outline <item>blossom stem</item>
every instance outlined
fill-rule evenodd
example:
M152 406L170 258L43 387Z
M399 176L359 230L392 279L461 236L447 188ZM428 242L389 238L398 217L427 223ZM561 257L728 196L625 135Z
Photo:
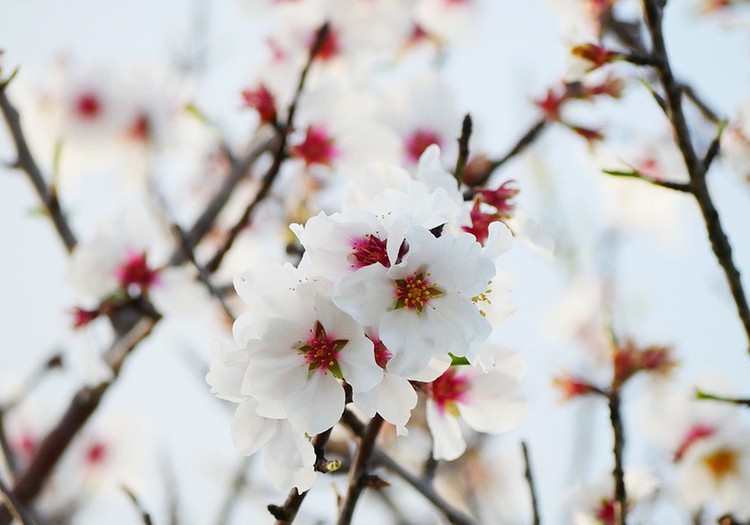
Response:
M626 525L627 505L627 496L624 478L623 456L625 441L621 410L621 400L618 388L613 388L608 395L610 421L613 432L614 440L613 448L614 462L613 476L615 488L614 498L615 502L615 525Z
M531 523L534 525L540 525L541 522L540 517L537 493L530 458L527 442L522 440L521 445L525 468L524 469L524 474L529 491L531 502L533 522Z
M369 478L368 469L372 454L375 449L375 443L384 422L383 418L379 414L375 414L361 435L360 444L357 450L353 467L350 472L348 489L342 505L340 513L338 518L337 525L350 525L356 505L360 497L364 490L368 485Z

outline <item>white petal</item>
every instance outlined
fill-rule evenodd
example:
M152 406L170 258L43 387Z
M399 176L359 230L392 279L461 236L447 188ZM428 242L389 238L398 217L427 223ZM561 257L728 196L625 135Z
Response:
M304 389L290 396L286 401L285 406L291 423L296 430L312 435L318 434L334 426L340 419L344 409L345 399L343 387L333 375L316 370L310 376Z
M231 423L231 430L232 438L236 448L243 454L250 455L256 452L267 443L276 432L279 421L270 419L263 418L256 413L256 401L251 398L237 406L234 417Z
M466 448L466 444L462 436L460 427L457 418L454 417L447 413L440 413L435 403L428 400L426 404L426 416L428 425L433 437L433 457L436 459L444 459L450 461L455 459L462 455Z

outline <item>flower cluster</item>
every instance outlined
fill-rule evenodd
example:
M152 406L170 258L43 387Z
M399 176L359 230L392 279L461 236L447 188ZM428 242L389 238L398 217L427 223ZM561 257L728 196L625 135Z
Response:
M523 417L526 408L519 391L518 369L485 343L498 319L507 313L507 298L493 290L497 256L507 249L511 232L500 222L492 223L484 246L461 227L467 224L467 210L455 179L440 167L438 146L430 146L422 156L415 176L397 167L373 166L367 169L371 189L379 184L383 187L368 198L348 199L360 203L333 214L320 214L291 227L305 251L297 266L262 263L235 277L235 289L250 308L233 325L237 349L219 344L207 379L216 395L239 404L231 430L237 448L247 455L265 447L265 465L279 488L297 487L300 491L309 489L315 477L315 456L309 437L327 431L339 421L348 402L370 417L377 413L403 435L421 393L426 400L427 422L433 434L435 458L456 459L465 449L458 416L477 431L497 433L508 431Z

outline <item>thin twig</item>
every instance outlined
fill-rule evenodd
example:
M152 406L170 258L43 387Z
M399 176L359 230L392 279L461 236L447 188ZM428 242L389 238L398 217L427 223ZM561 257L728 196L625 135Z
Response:
M211 277L204 267L197 261L187 236L177 223L172 223L172 229L175 234L182 249L183 254L198 272L198 278L208 291L210 295L216 299L224 312L233 321L236 317L226 301L224 295L212 284Z
M278 175L282 165L288 156L287 146L289 137L294 128L294 120L298 103L304 88L309 71L316 57L325 42L329 32L329 24L325 23L317 32L315 41L311 47L307 61L300 75L296 90L291 103L288 109L286 122L280 130L279 144L270 167L263 177L260 188L252 200L245 209L239 220L231 227L222 245L206 266L207 270L212 273L218 269L225 255L229 251L240 232L246 227L251 216L255 209L268 195L274 182Z
M0 89L0 107L16 147L17 157L16 165L26 173L35 189L43 205L46 212L52 221L68 253L72 252L77 244L77 240L63 212L56 192L51 190L35 160L30 150L22 128L19 113L7 97L5 89Z
M681 192L692 193L690 183L683 183L666 181L650 177L635 170L629 171L607 170L603 170L604 173L612 176L638 179L653 185Z
M383 451L376 447L372 454L372 464L380 465L403 480L434 505L452 525L476 525L474 520L462 512L454 508L439 495L430 482L408 471ZM349 410L345 410L340 422L355 434L361 436L365 431L366 425Z
M524 475L528 486L532 509L533 525L540 525L541 522L540 517L536 487L534 480L527 443L522 440L521 445L524 462Z
M135 494L128 487L123 485L121 488L126 494L140 514L143 525L152 525L152 520L150 514L146 511L141 503Z
M466 113L462 122L462 127L461 134L457 141L458 143L458 154L454 171L454 175L460 187L463 181L464 173L469 156L469 142L472 132L473 124L470 114Z
M368 469L372 454L375 448L375 443L384 422L383 417L376 413L368 424L364 432L361 436L360 443L355 456L353 468L351 468L350 472L348 488L342 504L337 523L337 525L348 525L351 523L358 500L368 485Z
M615 525L626 525L627 507L627 493L624 479L623 456L625 440L621 413L620 408L620 397L618 389L614 389L608 394L610 421L614 436L613 443L614 468L612 472L614 481L615 489L614 497L615 505Z
M0 491L5 501L4 507L0 510L8 512L23 525L34 525L34 521L28 511L19 500L12 490L0 479Z
M722 402L732 404L740 405L750 407L750 399L746 398L734 398L721 396L703 391L697 388L695 394L696 399L701 400L706 400Z
M668 105L668 116L689 175L692 192L700 208L714 253L726 276L736 307L738 315L743 325L748 342L748 349L750 352L750 311L739 272L733 258L731 246L720 221L717 209L714 204L706 183L706 172L703 161L698 156L694 148L682 106L682 95L684 88L673 76L663 34L663 8L654 0L643 0L646 24L652 43L652 54L656 63L655 67L664 91L664 95Z

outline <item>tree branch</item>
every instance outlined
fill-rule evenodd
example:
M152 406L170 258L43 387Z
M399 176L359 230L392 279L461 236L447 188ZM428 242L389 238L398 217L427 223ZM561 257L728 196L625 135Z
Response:
M750 312L739 272L733 258L731 245L724 231L706 183L706 166L696 153L682 107L682 94L685 87L676 81L672 72L663 35L663 8L654 0L643 0L647 28L652 40L652 55L655 61L655 67L664 91L664 95L668 108L667 113L690 178L691 189L702 213L713 251L726 276L736 307L738 315L743 325L750 349Z
M47 183L30 150L21 126L20 117L18 112L8 99L4 87L0 91L0 107L16 148L17 156L16 166L26 173L35 189L63 244L68 253L72 252L78 242L61 208L56 192Z
M615 525L626 525L627 507L627 496L624 478L623 455L625 440L621 413L620 408L620 398L619 391L613 388L608 395L610 420L614 438L613 443L614 466L613 471L613 476L615 488L614 498L615 502Z
M532 513L533 520L532 525L541 525L536 488L533 475L527 443L523 440L521 444L524 461L524 474L527 484L531 501Z
M493 172L498 169L513 158L523 152L528 147L535 142L547 126L548 121L542 118L535 122L503 156L490 162L485 172L477 180L474 186L481 186L486 184Z
M368 485L368 468L377 438L384 422L383 418L378 414L375 415L368 424L361 437L360 443L354 461L354 465L350 472L348 489L341 508L337 523L337 525L348 525L351 523L356 505L360 496Z

